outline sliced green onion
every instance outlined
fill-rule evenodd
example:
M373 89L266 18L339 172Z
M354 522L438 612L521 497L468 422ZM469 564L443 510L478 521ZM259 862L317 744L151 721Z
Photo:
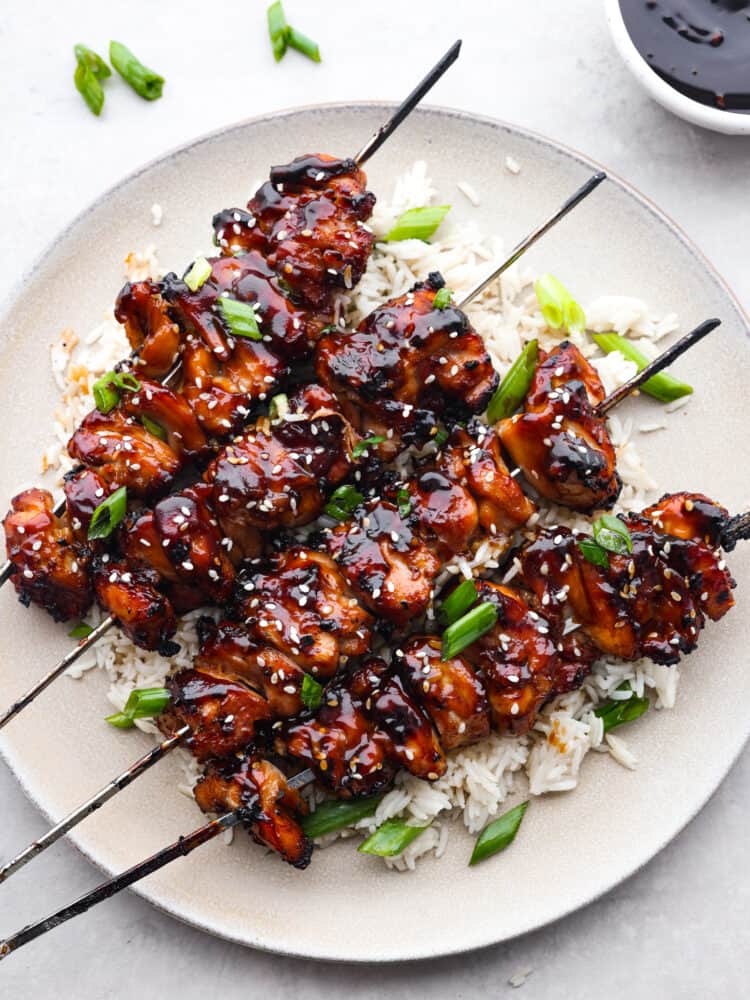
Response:
M116 41L111 41L109 52L111 64L128 84L143 98L150 101L155 100L161 97L164 83L164 78L154 71L144 66L132 52L124 45Z
M449 437L448 431L440 427L437 431L433 439L439 449L446 443Z
M125 371L123 372L117 372L113 373L113 382L116 387L122 390L133 392L138 392L142 388L141 383L133 373Z
M633 549L632 539L625 523L620 518L605 513L594 522L592 528L595 541L605 550L619 554L632 553Z
M78 59L74 75L74 85L83 98L89 108L98 117L104 105L104 92L99 79L86 59Z
M442 660L446 661L457 655L492 628L497 620L497 608L492 602L483 602L470 610L446 629L443 634L442 643Z
M267 24L274 57L277 62L282 59L287 49L289 30L281 0L277 0L267 8Z
M93 628L87 624L82 622L80 622L69 631L68 636L80 640L88 637L93 632Z
M303 680L301 691L301 699L306 708L315 711L319 706L322 698L323 688L311 675L306 673Z
M184 282L192 292L197 292L212 274L212 267L208 260L204 257L200 256L194 262L189 270L184 277Z
M394 226L384 238L386 242L413 239L425 240L435 233L450 209L451 205L443 205L439 206L426 206L407 210L397 220Z
M364 439L363 439L355 444L352 450L352 454L353 458L358 459L368 450L370 446L374 446L384 442L387 439L381 435L377 435Z
M104 414L109 412L118 404L120 397L120 390L134 392L141 390L141 382L131 372L118 372L110 371L101 376L93 385L92 390L97 410Z
M585 559L591 563L605 569L609 567L609 558L606 550L593 539L589 538L583 538L578 541L578 546Z
M127 488L123 486L113 493L99 505L95 508L88 530L88 539L91 540L107 538L122 521L126 515L127 507Z
M302 818L300 822L304 833L312 839L351 826L361 819L374 814L383 796L378 795L359 798L350 801L334 800L325 801L316 807L314 812Z
M269 406L269 418L272 420L283 420L289 411L289 403L288 396L284 394L278 394L271 399Z
M693 393L693 387L673 377L667 371L662 371L648 379L639 389L661 402L668 403ZM646 356L626 338L614 333L592 334L596 344L607 354L618 350L627 359L635 363L639 371L643 370L650 362Z
M469 862L472 866L501 851L508 847L515 838L529 804L527 800L500 816L486 827L480 834L477 839Z
M80 43L74 45L74 53L77 61L85 63L93 73L97 80L101 81L111 76L111 70L107 63L95 51Z
M546 323L552 329L564 329L571 333L581 333L585 330L586 320L585 313L579 304L575 301L562 283L551 274L543 274L535 283L536 296Z
M411 513L412 507L412 499L408 489L401 487L397 493L397 501L398 511L401 518L404 519L408 518Z
M426 826L413 826L398 818L387 820L369 837L358 848L358 852L386 857L391 857L399 854L428 827Z
M438 611L438 619L441 624L447 627L458 621L471 607L478 600L478 593L475 582L470 579L464 579L440 605Z
M433 305L433 309L442 310L448 307L451 303L453 293L448 287L441 287L434 296Z
M513 363L495 392L488 406L487 413L487 419L489 423L493 424L512 415L519 407L523 401L530 387L538 361L538 341L535 339L525 344L521 352Z
M168 437L167 433L163 426L153 420L145 415L141 415L140 420L145 429L152 435L165 442L167 441Z
M346 520L352 513L362 502L364 497L353 485L347 484L339 487L334 491L324 509L324 512L329 516L340 521Z
M217 299L217 303L232 336L248 338L259 342L262 338L258 324L255 310L252 304L233 299L222 295Z
M306 56L315 62L321 63L320 45L296 29L290 26L288 29L286 39L288 45Z
M105 721L114 726L123 729L132 728L136 719L141 718L152 718L160 715L169 702L171 697L170 692L164 688L144 688L131 691L123 711L106 717Z
M594 714L603 719L603 728L605 733L618 726L633 721L643 715L651 705L647 697L637 697L633 692L628 699L617 700L613 699L596 709ZM627 690L631 686L626 682L619 686L618 690Z

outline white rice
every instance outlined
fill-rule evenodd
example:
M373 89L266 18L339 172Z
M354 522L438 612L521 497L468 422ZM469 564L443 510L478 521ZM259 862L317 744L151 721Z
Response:
M601 720L592 713L599 704L624 694L617 689L627 680L639 697L648 691L656 708L674 707L680 671L643 660L632 664L607 659L598 662L579 690L561 696L544 708L531 732L521 739L492 735L482 743L450 754L446 775L430 784L402 772L373 815L351 828L321 839L322 847L342 837L367 835L389 817L398 816L427 829L398 857L384 860L389 868L411 871L419 858L443 854L452 819L459 819L471 833L477 833L502 809L508 798L524 791L532 796L573 790L578 783L581 764L590 750L604 752L629 769L638 763L621 735L604 734ZM356 321L391 296L401 294L431 271L439 270L459 299L504 254L503 240L481 233L475 222L454 223L450 213L433 240L378 244L346 315L348 322ZM44 454L43 469L53 470L58 480L73 465L64 448L72 429L91 406L90 389L95 378L129 353L125 335L108 310L99 324L81 339L66 330L52 350L52 369L62 393L62 404L53 428L53 441ZM537 336L544 348L560 341L560 334L547 330L533 291L534 274L521 260L469 307L470 319L484 339L497 369L502 376L527 340ZM161 685L168 669L189 665L197 650L194 612L183 618L176 636L182 650L170 661L138 649L113 629L68 674L78 678L94 666L107 672L110 682L108 697L114 709L121 709L132 687ZM589 330L614 331L631 338L649 358L658 353L657 341L678 329L676 316L655 317L645 302L629 296L606 294L585 305ZM624 486L617 510L638 509L650 500L656 485L639 457L632 421L613 415L609 423ZM397 181L391 199L379 198L371 225L377 236L383 236L406 209L446 200L435 188L421 160ZM452 575L470 576L496 570L507 547L507 540L484 540L473 553L454 559L443 569L440 585ZM586 334L569 337L595 365L608 392L629 380L636 367L617 352L604 357ZM161 273L153 246L126 259L126 275L132 280ZM548 505L532 520L541 523L561 523L586 529L588 521L567 510ZM189 796L200 771L192 757L184 752L185 778L179 789ZM460 181L457 187L474 206L480 198L468 182ZM666 427L661 421L636 428L645 434ZM518 173L520 166L508 156L504 164L511 173ZM153 225L161 223L161 206L153 205ZM511 564L503 579L508 583L518 570ZM309 792L311 802L321 801L319 789ZM139 722L141 730L157 732L149 722ZM88 621L96 625L101 615L94 609ZM412 459L402 459L405 471Z

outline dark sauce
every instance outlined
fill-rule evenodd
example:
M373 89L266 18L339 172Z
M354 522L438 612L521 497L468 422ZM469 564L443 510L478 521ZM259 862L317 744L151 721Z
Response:
M679 92L703 104L731 111L750 112L750 0L619 0L623 17L633 43L654 71Z

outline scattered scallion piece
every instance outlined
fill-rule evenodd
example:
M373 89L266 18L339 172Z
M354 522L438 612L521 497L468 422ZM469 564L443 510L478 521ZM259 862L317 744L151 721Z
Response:
M495 392L488 406L487 413L487 419L489 423L493 424L512 415L520 406L529 390L538 361L538 341L535 339L525 344L521 352L513 363Z
M648 379L639 389L644 392L662 402L666 403L671 402L693 393L693 387L675 378L666 371L662 371ZM649 363L649 359L626 338L612 332L592 334L594 342L607 354L618 351L627 359L635 363L639 371L643 370Z
M86 63L99 81L103 80L111 76L111 69L101 56L93 50L78 42L74 47L74 51L77 61Z
M111 71L102 58L92 50L82 44L78 44L73 47L76 60L76 68L74 74L74 84L89 108L96 116L100 115L105 99L101 81L111 75Z
M271 399L269 406L269 418L272 420L280 420L284 419L289 410L289 403L288 396L284 394L278 394Z
M412 499L408 489L401 487L397 493L397 503L399 515L402 519L406 519L410 515L412 508Z
M623 724L633 721L643 715L651 705L647 697L637 697L631 688L631 696L627 699L613 699L596 709L594 714L603 720L603 728L605 733ZM631 687L626 681L617 690L626 690Z
M334 491L324 509L324 512L329 516L340 521L346 520L356 508L364 499L363 495L350 484L346 484L339 487Z
M435 233L450 209L451 205L443 205L439 206L425 206L407 210L397 220L393 227L384 238L386 242L414 239L426 240Z
M277 0L267 8L267 18L268 30L275 60L279 62L286 53L289 35L289 30L281 0Z
M87 537L91 540L107 538L124 519L127 509L127 488L122 486L96 507L89 525Z
M123 729L132 728L136 719L141 718L152 718L160 715L169 702L171 696L168 690L164 688L144 688L131 691L123 711L106 717L105 721L114 726Z
M185 283L192 292L197 292L212 274L212 267L208 260L203 256L199 256L195 260L183 279Z
M592 538L585 538L578 541L578 546L585 559L591 563L606 569L609 565L608 553Z
M80 622L69 631L68 636L75 639L85 639L93 632L93 628L84 622Z
M143 65L137 57L122 43L111 40L109 49L110 61L112 65L128 84L145 100L153 101L161 97L165 81L161 75Z
M441 428L437 430L437 431L433 439L439 449L446 443L449 437L449 433L445 429Z
M319 706L322 698L323 688L311 675L306 673L303 680L301 691L301 698L304 705L309 709L315 711Z
M378 435L363 439L355 444L352 450L352 454L353 458L358 459L372 446L378 445L387 439L381 435Z
M632 540L628 528L620 518L609 514L603 514L594 522L592 527L595 540L605 550L619 554L632 553L633 548Z
M258 325L256 313L252 304L244 302L222 295L217 300L218 305L231 334L238 337L243 337L258 341L263 338Z
M492 628L497 620L497 610L494 604L490 602L483 602L470 610L446 628L442 638L442 659L446 661L457 655Z
M360 798L351 801L335 800L326 801L317 806L314 812L302 818L300 822L304 833L311 838L316 838L352 825L367 816L373 815L383 796L379 795Z
M448 307L451 303L453 293L450 289L444 286L437 291L433 300L433 309L442 310Z
M385 857L391 857L399 854L428 827L426 826L413 826L398 818L387 820L369 837L358 848L358 852Z
M478 593L475 582L470 579L465 579L458 585L446 599L441 602L438 611L438 619L441 624L446 627L455 623L465 614L478 599Z
M141 415L140 419L142 424L147 431L154 436L166 443L168 436L164 427L151 419L145 415Z
M529 803L525 801L502 815L491 823L481 832L476 841L469 863L472 866L505 849L513 842L520 826Z
M289 26L286 39L289 47L293 48L306 56L313 61L319 63L321 62L321 56L318 43L308 37L293 27Z
M546 323L552 329L563 329L571 333L581 333L585 330L586 320L585 314L580 305L576 302L562 283L551 274L543 274L535 283L535 292Z
M138 392L141 388L141 382L130 372L119 372L109 371L99 378L93 385L92 389L96 407L100 412L105 414L111 411L117 404L120 398L120 391Z

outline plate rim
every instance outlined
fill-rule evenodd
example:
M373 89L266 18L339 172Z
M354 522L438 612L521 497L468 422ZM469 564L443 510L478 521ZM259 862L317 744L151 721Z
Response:
M653 861L700 813L727 777L750 739L750 720L749 716L742 734L718 782L699 798L694 808L648 857L624 870L599 890L543 919L520 928L513 935L497 937L490 932L475 943L431 953L412 954L408 953L369 957L295 950L232 933L179 910L158 898L158 892L141 883L129 889L158 910L186 925L224 940L271 954L294 958L357 965L415 962L470 953L544 928L600 899ZM207 143L265 122L322 112L332 114L379 110L387 113L397 107L397 102L370 100L352 102L327 102L294 106L245 118L203 133L173 147L143 163L109 186L82 209L52 237L11 285L0 301L0 327L5 325L9 314L18 304L25 284L37 268L60 243L112 196L154 168ZM745 329L746 336L750 338L750 314L716 266L676 221L638 188L604 164L574 147L536 131L499 118L434 104L422 104L413 114L433 114L444 119L454 118L520 136L554 152L561 152L587 169L605 171L608 178L671 233L696 260L733 307ZM0 755L26 796L50 824L59 821L42 803L27 782L22 764L0 735ZM75 831L65 840L108 878L116 873L79 842L79 836Z

